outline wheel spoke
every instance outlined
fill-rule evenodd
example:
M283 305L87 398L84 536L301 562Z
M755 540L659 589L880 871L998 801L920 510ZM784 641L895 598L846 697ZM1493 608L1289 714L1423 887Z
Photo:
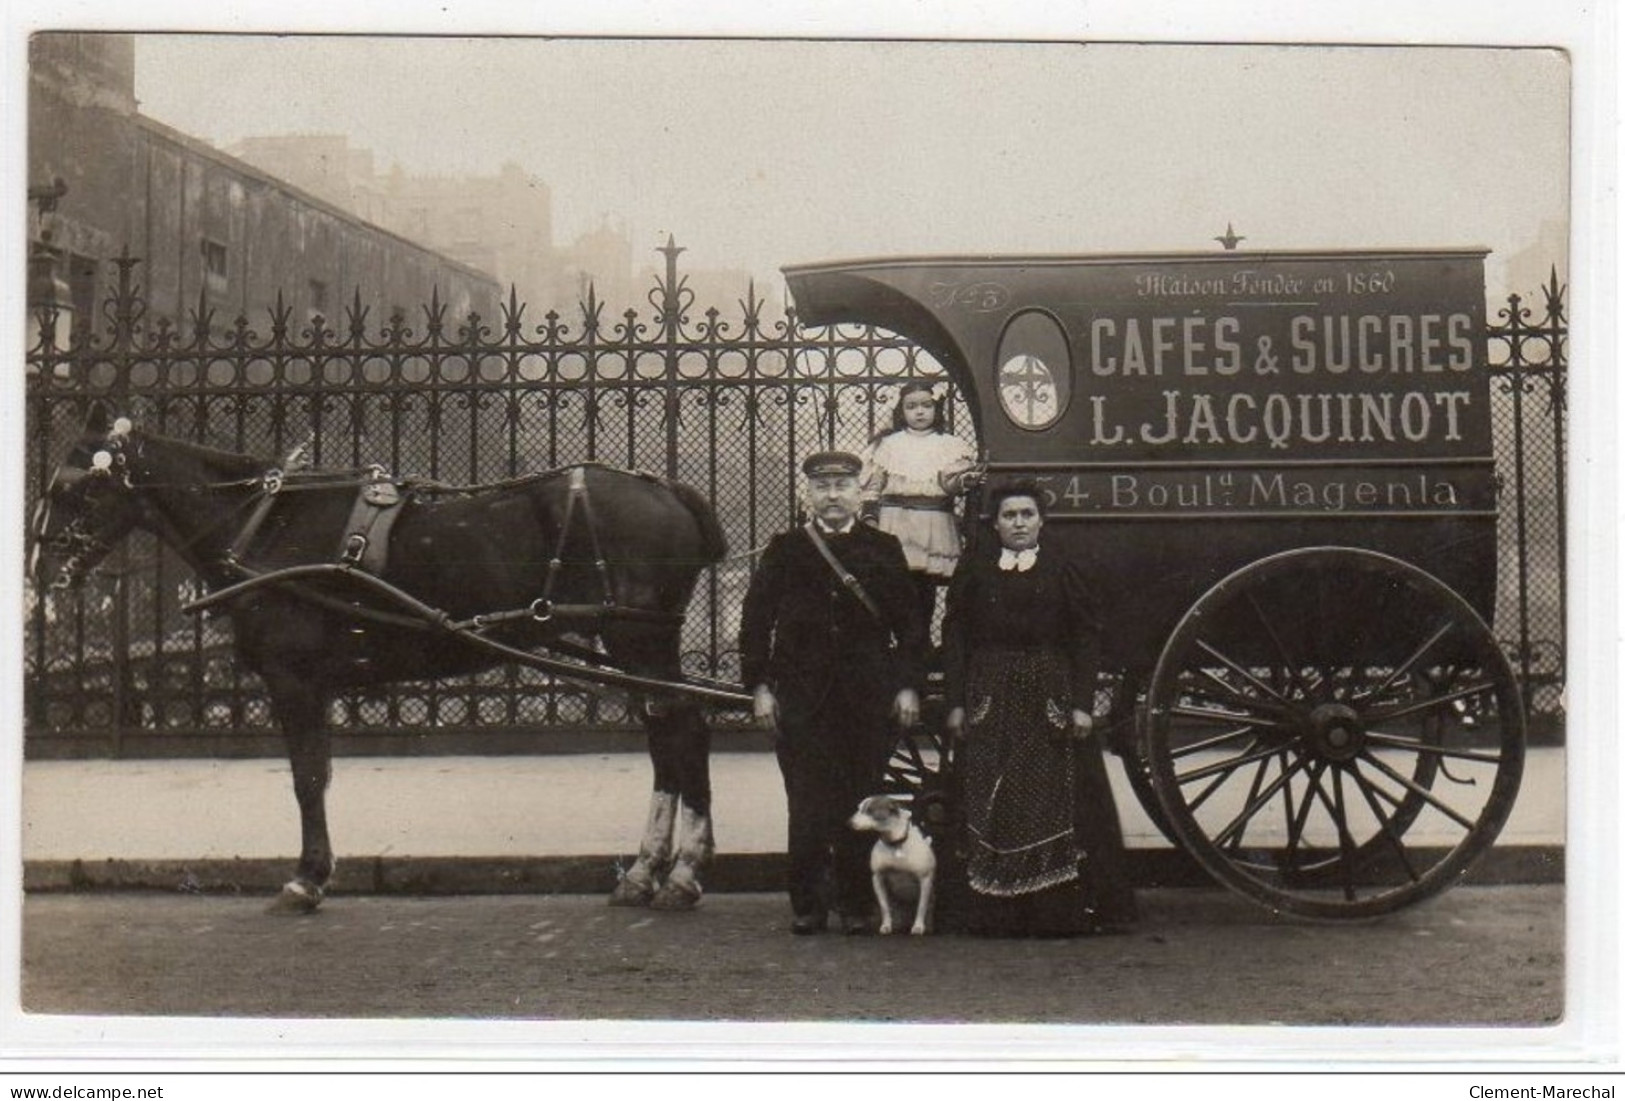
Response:
M1412 882L1418 882L1420 878L1399 835L1394 829L1390 818L1378 802L1372 790L1381 791L1360 772L1357 761L1350 763L1349 773L1373 814L1379 823L1383 834L1390 843ZM1392 798L1385 792L1381 792L1387 797Z
M1271 712L1283 717L1291 717L1291 704L1287 702L1278 702L1245 693L1209 668L1202 668L1195 672L1200 681L1184 684L1184 694L1188 700L1220 707L1228 705L1242 708L1250 712L1262 711Z
M1257 620L1264 630L1280 659L1288 689L1300 687L1296 673L1297 665L1281 638L1271 617L1267 616L1258 601L1254 591L1246 590L1245 596Z
M1228 760L1193 769L1188 772L1175 774L1176 781L1182 785L1217 774L1232 774L1236 769L1273 755L1279 750L1274 746L1246 753Z
M1218 790L1228 781L1233 769L1228 769L1215 776L1208 785L1193 798L1186 801L1186 807L1193 816L1212 794ZM1259 744L1256 739L1249 745L1249 750Z
M1479 682L1413 703L1387 708L1377 708L1366 715L1368 723L1383 722L1427 712L1485 692L1493 692L1495 687L1491 681Z
M1344 873L1343 892L1345 900L1352 902L1356 897L1353 874L1355 862L1355 846L1347 825L1347 810L1343 787L1343 769L1333 766L1333 785L1336 807L1334 818L1338 834L1339 848L1341 855L1340 865Z
M1273 781L1261 792L1247 803L1240 812L1225 828L1213 837L1214 846L1222 847L1229 843L1230 836L1245 830L1247 824L1273 797L1278 790L1290 780L1292 772L1287 771Z
M1294 724L1267 718L1261 718L1234 712L1203 708L1185 704L1181 704L1169 709L1172 716L1190 719L1195 721L1220 724L1243 723L1247 725L1241 729L1261 728L1276 729L1290 729Z
M1474 827L1474 823L1440 800L1429 790L1418 785L1409 778L1404 776L1393 769L1369 752L1361 752L1361 758L1394 781L1470 832Z
M1216 776L1193 798L1186 801L1186 807L1193 816L1212 794L1221 788L1229 780L1230 772L1226 771ZM1256 741L1252 744L1257 745Z
M1283 858L1283 868L1290 869L1293 865L1294 857L1303 839L1303 835L1313 804L1313 794L1318 785L1318 778L1327 766L1324 762L1318 762L1304 769L1302 765L1304 758L1299 757L1299 766L1305 773L1307 782L1304 799L1297 809L1296 817L1289 822L1287 846ZM1288 791L1290 796L1290 785Z
M1455 625L1454 620L1447 620L1407 659L1389 673L1387 677L1370 695L1379 696L1402 677L1407 675L1420 659L1449 633Z
M1170 749L1168 755L1175 759L1211 749L1241 737L1251 735L1257 726L1275 727L1279 724L1267 723L1253 723L1177 749ZM1175 714L1181 714L1180 709L1175 709Z
M1196 645L1246 681L1264 693L1282 707L1290 709L1292 703L1270 686L1261 681L1248 670L1231 659L1205 640L1197 638ZM1223 684L1218 678L1203 670L1209 678Z
M1403 799L1395 795L1377 783L1375 779L1360 772L1361 779L1374 795L1379 797L1392 808L1397 809L1403 807ZM1352 762L1355 766L1359 762Z
M1309 790L1306 794L1306 803L1312 804L1318 797L1318 802L1324 807L1328 815L1335 823L1336 813L1329 796L1327 795L1321 779L1331 764L1323 761L1310 777ZM1312 814L1312 805L1309 810ZM1304 823L1307 824L1307 815Z
M1273 753L1269 756L1259 761L1249 788L1246 800L1249 805L1256 799L1271 760L1277 755ZM1244 837L1246 826L1245 822L1230 840L1229 847L1234 854L1239 852Z
M918 772L923 774L926 769L924 758L916 742L911 736L903 740L903 744L906 748L909 765Z
M1289 783L1283 790L1283 817L1290 843L1295 812L1292 787ZM1287 770L1289 763L1289 757L1287 751L1283 748L1278 755L1283 773Z
M1471 761L1484 764L1497 765L1502 764L1502 755L1455 749L1429 744L1372 730L1366 730L1367 741L1382 747L1439 757Z

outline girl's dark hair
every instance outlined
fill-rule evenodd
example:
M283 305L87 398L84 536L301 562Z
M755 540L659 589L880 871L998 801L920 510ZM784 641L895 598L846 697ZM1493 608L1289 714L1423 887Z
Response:
M936 397L934 393L934 384L925 380L911 380L901 385L892 413L892 431L899 431L905 428L904 411L904 400L910 393L923 392L932 395L934 417L931 430L937 433L945 433L944 399Z
M1005 500L1015 497L1028 497L1034 501L1040 517L1047 518L1047 507L1045 494L1036 482L1024 479L1000 483L991 487L987 492L985 508L990 522L995 521Z

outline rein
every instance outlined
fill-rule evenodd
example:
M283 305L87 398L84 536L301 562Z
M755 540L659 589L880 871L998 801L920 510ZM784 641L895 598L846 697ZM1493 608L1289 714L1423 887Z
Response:
M664 681L602 666L589 668L543 656L486 636L483 632L492 617L479 615L458 621L444 611L422 602L404 591L347 563L319 563L286 568L265 574L251 574L248 579L185 604L182 611L195 611L235 598L258 586L276 585L353 615L362 611L337 599L305 589L297 583L304 578L342 575L409 610L410 615L393 616L378 610L374 614L409 626L447 631L478 647L490 650L512 661L552 673L635 690L693 695L717 703L737 706L750 703L753 698L736 685L708 678L689 675L682 681ZM547 648L597 664L608 657L590 648L552 640Z

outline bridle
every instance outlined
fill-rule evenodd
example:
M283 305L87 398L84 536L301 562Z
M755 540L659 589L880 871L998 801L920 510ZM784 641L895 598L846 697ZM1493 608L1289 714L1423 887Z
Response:
M93 454L89 467L62 468L37 507L33 527L37 548L44 547L61 562L49 587L56 591L74 587L111 553L118 539L109 540L96 533L89 517L104 493L125 491L136 514L129 527L145 527L182 554L216 528L234 519L230 512L216 524L188 536L180 532L162 510L155 508L142 492L163 487L160 483L137 483L132 475L133 459L142 455L140 439L131 436L129 422L120 420ZM43 536L53 498L59 488L84 482L76 515L48 539ZM185 482L185 488L204 491L262 485L270 475L208 483Z
M36 543L36 554L40 547L46 548L61 562L50 587L56 590L71 588L86 576L95 564L112 552L112 545L95 533L89 522L89 512L96 504L101 494L95 487L104 479L117 478L125 488L129 488L127 465L123 459L122 445L110 437L106 442L108 446L95 452L90 467L60 469L44 497L38 502L32 527ZM47 539L44 532L49 520L52 499L61 488L84 482L79 510L69 522Z

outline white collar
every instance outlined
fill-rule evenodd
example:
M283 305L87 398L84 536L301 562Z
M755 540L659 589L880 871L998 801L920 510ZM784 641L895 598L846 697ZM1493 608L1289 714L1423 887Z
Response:
M1039 547L1035 546L1018 552L1008 548L1002 548L999 561L999 569L1006 571L1026 572L1031 569L1036 562Z
M820 519L815 519L816 526L820 533L827 535L842 535L851 533L856 528L856 517L848 521L843 527L833 528L827 525Z

